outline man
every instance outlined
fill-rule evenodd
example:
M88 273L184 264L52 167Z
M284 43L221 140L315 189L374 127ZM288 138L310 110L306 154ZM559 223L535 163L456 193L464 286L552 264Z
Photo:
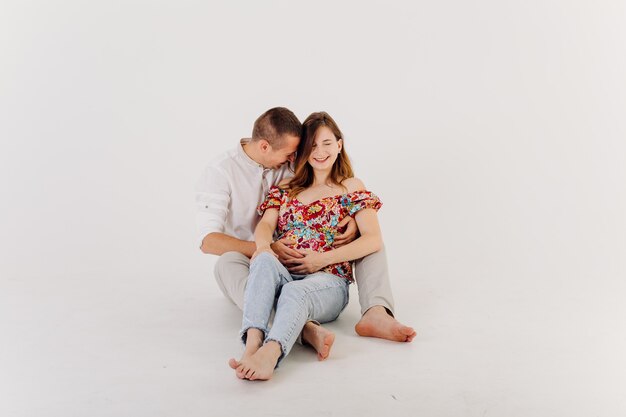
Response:
M256 210L272 186L291 176L288 164L294 161L303 126L289 109L278 107L266 111L255 121L251 139L242 139L236 148L217 157L208 165L198 182L196 195L198 236L202 252L221 256L215 265L215 278L224 295L242 310L246 282L249 274L250 258L255 251L254 230L260 218ZM398 322L393 316L393 301L389 281L386 256L383 249L356 262L355 275L359 293L362 317L355 327L356 332L362 336L377 337L394 341L411 342L416 334L413 329ZM324 349L324 335L315 323L307 323L302 333L303 341L312 345L323 360L329 354ZM287 246L281 240L272 243L272 248L282 262L292 258L302 258L303 254ZM357 232L355 222L349 218L345 218L346 231L335 238L335 245L340 246L354 240Z

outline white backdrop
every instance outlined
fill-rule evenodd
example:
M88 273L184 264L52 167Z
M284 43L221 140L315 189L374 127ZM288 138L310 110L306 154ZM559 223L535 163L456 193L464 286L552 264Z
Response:
M269 107L287 106L303 120L311 111L328 110L346 135L346 146L359 176L385 203L380 213L399 309L416 301L429 307L438 294L455 294L466 303L461 315L478 311L519 317L546 333L565 332L564 341L590 336L571 347L582 368L591 374L606 410L626 410L624 402L606 403L626 381L622 352L626 347L623 319L626 269L626 11L623 1L445 1L431 2L348 2L50 1L2 1L0 13L0 328L21 334L12 318L16 311L29 311L29 297L62 286L89 285L106 295L137 279L155 283L195 280L205 282L208 292L218 291L210 276L212 257L200 255L194 236L194 183L209 158L250 135L254 119ZM521 296L528 309L507 311L506 296ZM428 326L416 316L411 323ZM62 296L49 304L66 302Z

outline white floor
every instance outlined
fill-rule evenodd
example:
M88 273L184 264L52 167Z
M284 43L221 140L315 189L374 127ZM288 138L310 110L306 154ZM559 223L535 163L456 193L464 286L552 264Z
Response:
M543 287L493 283L489 278L470 277L471 283L433 272L429 276L394 278L398 317L418 329L418 336L411 345L358 337L352 329L359 316L357 295L352 287L352 301L338 321L327 326L338 334L330 360L319 363L312 352L297 345L270 382L239 381L227 364L227 359L240 353L237 335L241 313L223 298L211 278L163 274L154 276L94 276L61 280L54 277L26 280L7 280L2 296L0 323L2 333L0 386L1 390L0 415L9 417L130 416L402 416L617 416L626 415L623 316L622 295L605 288L600 292L559 288L558 280L547 281Z
M465 1L311 2L118 1L1 1L0 8L0 417L237 417L241 416L626 417L626 77L626 9L623 1ZM228 358L239 354L240 312L223 298L210 275L212 258L199 254L195 225L194 184L207 162L251 133L253 120L271 106L288 106L302 120L313 111L326 110L339 122L356 173L386 204L379 214L390 263L397 317L419 331L411 345L357 337L352 328L359 318L356 296L338 321L329 325L338 335L329 361L319 363L311 351L297 346L269 382L240 381L227 365Z

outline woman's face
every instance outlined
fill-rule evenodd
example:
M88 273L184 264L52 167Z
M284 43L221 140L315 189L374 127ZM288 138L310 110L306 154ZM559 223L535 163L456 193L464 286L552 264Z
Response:
M338 155L342 148L342 143L341 139L338 140L329 128L325 126L321 126L317 131L315 137L311 153L308 159L308 163L316 170L324 170L332 168L333 165Z

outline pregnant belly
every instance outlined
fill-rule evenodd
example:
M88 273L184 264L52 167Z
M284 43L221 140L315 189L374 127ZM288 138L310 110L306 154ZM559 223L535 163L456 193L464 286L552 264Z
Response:
M319 252L325 252L332 249L332 243L334 240L334 233L321 233L312 229L293 229L287 231L280 236L280 239L286 238L289 242L288 245L296 249L307 249Z

